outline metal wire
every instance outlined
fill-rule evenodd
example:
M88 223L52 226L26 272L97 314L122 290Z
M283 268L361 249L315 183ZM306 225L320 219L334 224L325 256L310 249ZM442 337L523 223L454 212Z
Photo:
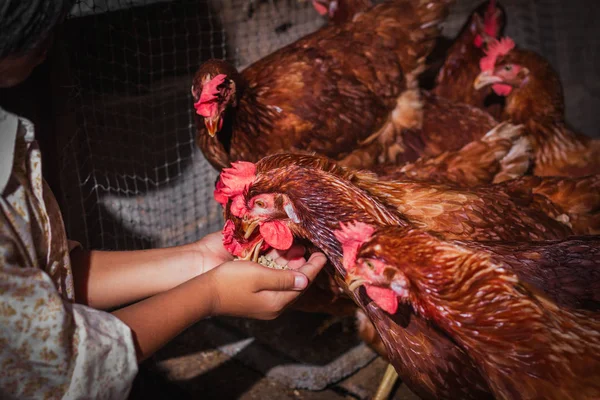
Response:
M221 209L212 197L216 173L205 160L195 144L195 126L190 88L192 76L200 63L211 57L225 58L242 68L321 26L324 22L307 0L79 0L66 24L66 37L74 88L71 103L77 117L77 130L68 132L61 160L66 223L70 236L89 247L107 249L133 249L181 244L195 240L222 227ZM600 103L597 20L599 8L588 9L584 0L541 0L537 1L503 0L508 16L507 32L521 45L542 52L554 65L564 81L570 120L576 127L590 135L597 135L600 115L595 111ZM471 12L482 0L458 0L445 25L444 34L453 37Z

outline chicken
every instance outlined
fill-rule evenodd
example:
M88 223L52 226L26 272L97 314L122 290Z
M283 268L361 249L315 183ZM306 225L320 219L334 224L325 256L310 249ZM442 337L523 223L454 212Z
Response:
M448 241L419 230L388 226L377 231L364 223L345 225L338 233L345 247L344 265L347 269L346 281L351 289L361 291L360 286L364 286L366 295L380 308L396 317L400 314L412 320L424 321L457 345L480 372L495 399L600 399L600 254L600 236L574 237L560 241L533 243L480 243L465 241ZM382 335L389 352L394 352L397 343ZM456 368L451 363L446 368Z
M369 174L362 174L353 184L368 192L374 198L401 213L416 226L442 234L447 238L462 239L465 235L474 240L526 240L533 241L549 239L558 239L572 234L583 235L597 232L598 226L599 195L597 191L600 181L600 174L577 178L559 177L523 177L497 184L462 189L456 186L412 181L382 181Z
M523 124L534 149L535 159L534 174L542 176L579 176L600 173L600 140L594 140L584 135L576 133L569 129L565 121L563 89L559 77L547 60L534 52L518 48L510 38L504 38L489 45L485 56L480 63L481 71L473 83L476 89L486 88L491 85L492 90L499 95L506 96L506 103L503 113L503 119L519 124Z
M424 67L424 61L440 31L439 26L447 12L448 4L453 0L397 0L380 4L361 14L352 21L343 24L327 26L277 51L253 64L240 73L225 61L210 60L201 65L195 76L192 88L197 116L199 146L210 163L218 170L237 160L256 161L265 155L283 151L315 152L336 159L344 157L368 136L390 124L403 128L410 128L419 123L419 112L413 108L409 100L415 97L411 92L417 89L417 75ZM380 135L379 140L387 143L390 138Z
M257 260L259 252L271 247L282 249L289 248L295 239L306 239L325 252L335 269L330 271L346 295L350 296L376 326L378 333L397 344L393 352L388 354L403 380L417 393L426 398L456 398L456 393L465 393L466 398L485 398L489 391L478 371L454 343L438 334L423 321L413 319L397 324L378 308L367 305L343 283L342 247L335 233L340 224L356 220L378 227L388 226L417 227L453 239L498 240L535 240L564 238L574 233L568 225L568 216L541 194L533 194L531 188L516 190L514 181L507 182L513 186L499 185L470 189L459 189L437 184L414 182L384 182L377 180L373 174L348 170L323 157L287 154L267 156L257 163L239 162L222 172L214 197L226 207L227 222L223 231L225 247L235 256ZM450 361L456 368L445 368Z
M547 179L555 186L564 180L571 182L590 181L597 182L598 176L573 179L536 177L535 185L531 183L529 177L517 179L500 184L467 188L462 188L428 182L408 181L382 181L375 174L342 168L327 158L317 156L286 154L279 154L266 157L257 163L237 162L233 168L224 170L215 192L215 199L225 206L231 199L230 213L237 218L250 218L249 210L257 200L257 209L265 208L264 217L254 216L261 227L264 219L277 209L286 211L278 215L285 219L286 223L267 224L278 236L279 245L267 242L271 247L286 246L292 241L292 232L285 226L295 227L302 213L314 210L324 217L330 211L338 218L362 208L380 206L389 210L405 224L436 232L447 238L482 240L530 240L559 239L575 233L569 225L570 216L541 192L534 192ZM595 212L598 204L589 204L582 213L572 209L573 215L584 219L587 211ZM303 203L308 202L315 206L302 205L298 211L291 201L291 197ZM588 184L577 188L585 193L592 186ZM326 209L327 202L331 202L331 210ZM598 197L590 196L591 201Z
M403 173L398 173L398 166L387 170L393 174L384 177L387 180L401 176L405 179L409 174L412 179L419 177L427 181L434 179L440 182L459 182L463 184L488 183L495 179L501 181L506 178L515 177L527 170L530 164L530 148L526 140L520 136L521 131L520 127L504 123L493 129L480 141L471 143L456 153L449 152L428 161L423 161L424 166L409 164L402 168ZM385 358L386 351L373 326L368 318L347 296L343 296L334 280L328 274L321 274L308 290L292 307L305 312L323 312L333 315L319 330L321 332L342 318L356 314L358 336Z
M444 63L438 73L436 80L436 85L432 92L436 95L453 101L467 104L484 109L496 118L500 118L502 98L494 95L490 88L478 91L472 87L472 83L480 72L479 61L485 55L483 50L491 40L497 39L501 34L505 25L505 14L496 4L496 0L489 0L475 10L447 52Z
M327 16L329 23L334 24L341 24L351 20L359 13L365 11L373 5L371 0L312 0L313 6L318 13L323 16Z
M493 129L481 140L469 144L457 152L448 152L432 159L419 159L416 164L407 164L401 169L396 166L384 169L388 174L381 178L386 180L402 178L421 179L427 181L447 182L471 185L501 181L519 176L530 167L530 148L527 141L520 136L521 131L520 127L504 123ZM294 309L309 312L325 312L334 316L321 330L325 329L341 317L352 316L357 308L346 296L342 296L334 281L322 273L304 296L292 305ZM374 340L375 333L368 319L358 309L357 317L359 335L380 354L385 355L381 342Z

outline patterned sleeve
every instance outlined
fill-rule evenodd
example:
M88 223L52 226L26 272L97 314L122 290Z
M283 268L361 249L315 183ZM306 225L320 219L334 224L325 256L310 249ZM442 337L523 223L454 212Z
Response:
M125 324L111 314L68 302L63 300L49 276L42 270L28 266L26 261L20 260L19 241L0 233L0 327L0 398L30 399L44 399L64 398L73 399L89 398L100 399L126 399L138 369L131 330Z

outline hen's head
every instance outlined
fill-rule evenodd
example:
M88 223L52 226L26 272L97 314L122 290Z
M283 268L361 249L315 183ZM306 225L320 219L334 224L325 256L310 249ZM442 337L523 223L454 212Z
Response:
M474 83L474 87L478 90L486 86L491 85L495 93L501 96L508 96L512 92L514 88L519 88L525 84L528 80L530 70L514 60L514 55L519 52L515 48L515 42L511 39L506 37L489 44L485 52L486 56L481 59L480 64L481 73L477 77Z
M501 8L497 5L495 0L489 0L485 6L485 10L482 18L479 9L473 14L470 27L475 34L474 45L481 49L484 45L488 45L498 38L501 33L505 23L505 14Z
M257 258L260 251L271 247L285 251L291 247L293 240L293 234L289 226L290 223L299 223L300 221L289 199L285 194L252 188L256 184L264 180L263 174L258 173L256 164L241 161L233 163L231 168L227 168L223 170L214 193L215 199L226 208L226 215L228 220L223 230L225 247L233 254L246 259Z
M216 199L226 206L226 217L233 222L227 227L233 232L227 244L241 257L257 257L258 245L284 249L290 248L294 237L308 240L324 252L342 274L341 248L333 233L339 226L340 221L356 220L379 224L397 220L387 209L350 181L354 175L326 158L308 155L278 154L264 158L255 164L234 165L233 169L224 170L215 194ZM236 179L230 178L232 173Z
M480 291L492 292L512 278L497 277L499 269L495 270L489 269L489 255L477 253L459 244L441 239L434 235L420 230L397 226L389 226L378 229L358 250L354 266L355 286L361 284L377 286L381 292L385 293L387 303L392 310L400 303L409 304L416 313L427 318L447 317L447 306L455 306L460 303L459 311L471 311L471 306L475 311L486 300L472 295ZM472 277L483 271L487 271L476 280ZM391 302L392 297L396 303Z
M564 118L564 99L562 85L558 75L549 62L540 55L530 50L515 48L514 42L507 37L489 46L486 57L481 60L480 67L482 71L475 80L474 85L476 90L492 84L493 90L499 95L508 97L505 111L514 122L522 122L534 116L551 116L555 118Z
M191 91L195 102L194 106L198 115L204 118L204 123L209 134L213 136L222 128L223 122L223 114L229 106L236 107L239 87L235 81L239 82L239 74L235 68L225 61L215 59L203 63L195 75Z
M410 282L405 274L393 263L386 261L385 255L396 255L399 250L389 246L389 242L384 241L380 243L381 235L373 226L359 222L355 222L346 225L342 224L340 229L335 233L342 246L344 253L344 266L347 272L346 279L350 291L352 291L361 286L365 287L366 293L380 308L392 315L396 313L400 301L407 302L409 298ZM398 226L380 228L379 230L385 232L392 230L396 236L406 234L409 228Z
M336 233L344 247L344 264L348 269L346 280L350 290L354 290L364 284L367 295L382 309L392 315L397 311L399 302L413 304L420 287L413 283L413 278L418 282L422 274L418 272L421 265L418 260L420 256L429 251L427 244L422 241L428 238L427 234L411 230L407 227L397 226L381 227L376 231L370 226L361 223L344 226ZM416 241L411 238L418 237Z

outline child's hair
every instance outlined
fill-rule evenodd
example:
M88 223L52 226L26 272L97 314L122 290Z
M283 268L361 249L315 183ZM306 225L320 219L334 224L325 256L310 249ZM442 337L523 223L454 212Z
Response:
M0 0L0 59L10 56L20 56L32 50L49 35L53 29L68 13L76 0Z

